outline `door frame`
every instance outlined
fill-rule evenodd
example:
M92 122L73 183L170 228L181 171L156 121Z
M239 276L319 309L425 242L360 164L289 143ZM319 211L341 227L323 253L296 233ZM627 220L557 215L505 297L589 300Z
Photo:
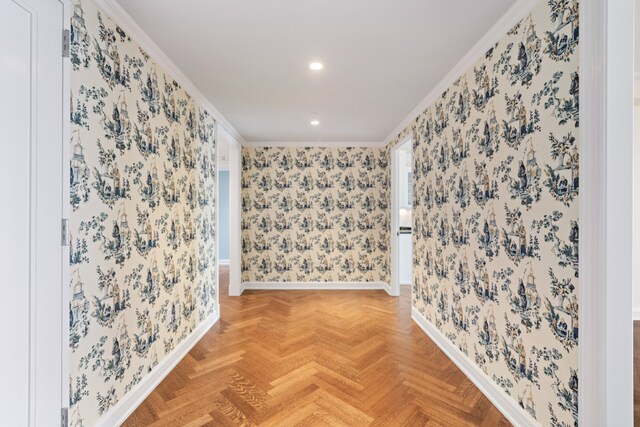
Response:
M240 278L241 272L241 182L241 145L232 134L223 127L219 127L218 132L218 141L224 141L228 148L228 159L224 168L229 174L228 182L229 240L229 283L228 292L229 296L237 296L241 294L241 282ZM219 179L216 187L219 189ZM223 170L219 166L218 170ZM219 202L217 208L219 212Z
M632 289L633 171L633 72L634 0L594 0L580 2L580 137L580 191L579 292L580 312L588 314L582 316L579 350L579 424L584 427L608 425L633 426L633 370Z
M241 193L242 191L241 179L242 173L242 146L234 137L228 138L229 152L229 259L229 296L239 296L243 293L241 276L242 248L241 221L242 213L241 201L242 197Z
M399 156L398 152L401 147L408 143L412 149L413 143L413 137L408 137L391 148L391 228L390 232L391 238L391 296L400 296L399 253L399 210L400 206L399 199L399 187L400 183L398 177L400 167L399 162ZM412 157L414 151L411 149Z

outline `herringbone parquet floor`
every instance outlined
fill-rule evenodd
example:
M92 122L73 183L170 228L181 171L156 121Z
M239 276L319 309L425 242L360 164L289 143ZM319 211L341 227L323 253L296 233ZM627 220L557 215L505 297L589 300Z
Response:
M391 298L383 291L248 291L242 297L228 298L228 270L224 267L220 273L222 318L161 383L126 421L125 426L294 426L508 426L508 422L464 375L410 319L409 288L404 286L402 298Z

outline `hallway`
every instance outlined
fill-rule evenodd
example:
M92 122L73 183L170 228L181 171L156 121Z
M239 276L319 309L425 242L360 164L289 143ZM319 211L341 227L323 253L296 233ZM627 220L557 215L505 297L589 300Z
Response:
M488 400L420 329L410 318L410 288L402 286L402 298L392 298L382 291L248 291L239 298L228 298L228 267L220 267L221 319L148 397L128 419L124 426L148 426L204 425L217 426L250 425L280 426L285 425L390 425L505 426L510 424Z
M6 186L0 261L6 305L0 313L4 341L0 427L225 426L397 426L640 427L640 57L640 0L397 0L324 2L313 0L189 2L170 0L8 0L0 2L4 48L0 63L0 85L4 85L0 179Z

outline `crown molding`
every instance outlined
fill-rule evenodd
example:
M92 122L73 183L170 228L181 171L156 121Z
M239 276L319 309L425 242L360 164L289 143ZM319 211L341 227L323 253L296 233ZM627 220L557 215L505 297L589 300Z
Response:
M517 0L509 9L476 43L449 72L410 113L400 123L384 140L383 145L386 145L392 141L424 111L449 87L469 69L499 40L518 22L529 13L540 0Z
M242 146L255 148L262 147L282 148L285 147L297 147L301 148L308 147L338 147L342 148L357 147L380 147L384 146L384 142L353 142L331 141L272 141L246 141Z
M197 87L181 70L164 52L116 0L92 0L99 7L138 44L159 66L186 90L189 95L211 114L219 126L223 127L231 136L241 144L244 145L244 140L239 133L226 119Z

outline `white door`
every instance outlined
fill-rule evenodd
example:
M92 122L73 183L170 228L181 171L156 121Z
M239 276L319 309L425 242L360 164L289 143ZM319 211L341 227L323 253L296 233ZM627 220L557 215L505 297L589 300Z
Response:
M62 285L63 257L61 242L61 222L63 210L63 177L64 123L63 62L62 53L63 3L57 0L1 0L0 5L0 129L0 289L2 297L0 312L0 424L8 426L59 426L62 401L63 291Z

